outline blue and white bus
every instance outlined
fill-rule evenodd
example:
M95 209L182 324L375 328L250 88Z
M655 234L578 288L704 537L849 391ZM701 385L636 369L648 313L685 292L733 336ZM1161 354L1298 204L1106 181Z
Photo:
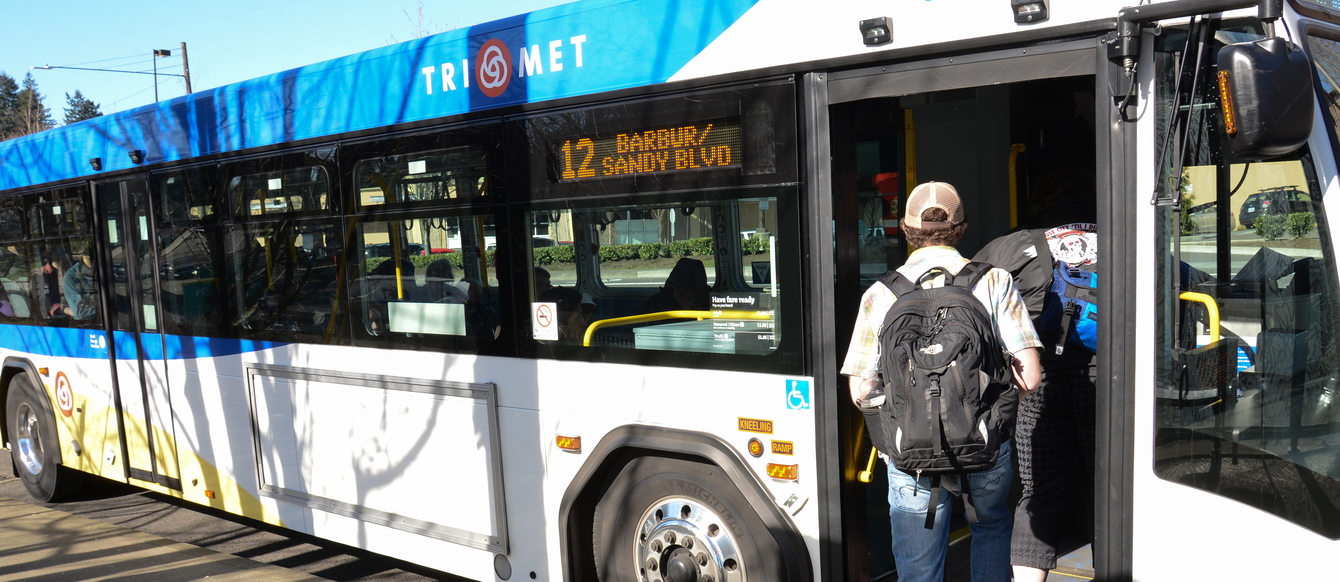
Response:
M1328 227L1340 192L1340 9L1328 1L985 0L809 3L790 0L585 0L230 85L0 143L0 403L15 470L37 499L74 496L95 475L477 580L786 581L892 579L885 484L838 370L862 291L910 252L896 225L906 192L930 178L955 183L973 214L962 248L968 254L1000 234L1056 217L1097 220L1101 254L1094 497L1087 576L1105 580L1262 579L1329 576L1340 563L1340 365L1336 242ZM1238 219L1253 194L1285 189L1298 194L1288 208L1256 209L1252 229ZM966 551L955 541L951 578Z

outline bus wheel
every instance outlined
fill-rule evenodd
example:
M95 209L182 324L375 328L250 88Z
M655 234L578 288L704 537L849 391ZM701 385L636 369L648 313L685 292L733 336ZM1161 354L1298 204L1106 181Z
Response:
M33 497L44 502L55 501L69 496L75 487L78 474L60 466L60 453L54 417L47 399L39 393L26 374L18 374L11 379L8 393L6 409L12 461L16 474Z
M771 533L750 508L747 501L723 472L715 466L682 460L645 457L633 461L624 468L595 509L593 528L594 558L600 581L638 580L648 582L713 582L782 581L788 577L780 568L785 561Z

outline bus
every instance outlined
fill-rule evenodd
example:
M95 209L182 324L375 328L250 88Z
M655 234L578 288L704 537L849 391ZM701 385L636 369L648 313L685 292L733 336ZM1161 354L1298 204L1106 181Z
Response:
M70 498L101 477L476 580L792 581L895 580L883 472L839 372L862 291L911 252L897 225L908 191L927 179L954 183L971 213L964 254L1011 230L1087 219L1099 225L1099 303L1093 501L1079 575L1104 580L1263 579L1330 576L1340 547L1340 425L1336 243L1329 226L1340 184L1340 7L1327 0L984 0L811 3L788 0L583 0L221 87L0 143L0 385L4 441L27 488L39 500ZM1247 197L1284 186L1299 193L1297 205L1240 222ZM966 580L965 545L956 534L948 576Z

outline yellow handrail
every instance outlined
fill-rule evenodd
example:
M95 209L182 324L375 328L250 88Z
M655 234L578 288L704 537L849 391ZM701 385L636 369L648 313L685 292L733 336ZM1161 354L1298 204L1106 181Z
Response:
M1179 299L1201 303L1206 307L1208 315L1211 339L1211 343L1219 341L1221 336L1220 331L1220 317L1217 303L1214 298L1206 294L1194 292L1184 292L1179 295Z
M1021 143L1015 143L1010 146L1010 152L1008 161L1009 197L1010 219L1010 227L1014 228L1018 226L1018 197L1017 164L1018 155L1025 152L1025 145Z
M905 152L904 168L905 178L905 188L908 194L918 185L917 170L916 129L912 108L903 109Z
M395 280L396 284L397 299L401 300L405 299L401 258L400 235L396 227L401 223L393 221L388 221L387 225L391 246Z
M860 483L871 483L873 475L873 469L878 453L877 449L872 446L865 470L859 472L857 478Z
M720 311L704 310L671 310L659 312L604 319L593 322L586 329L583 339L583 347L589 347L592 336L599 328L627 325L672 319L734 319L757 320L772 320L772 311L759 311L725 310Z

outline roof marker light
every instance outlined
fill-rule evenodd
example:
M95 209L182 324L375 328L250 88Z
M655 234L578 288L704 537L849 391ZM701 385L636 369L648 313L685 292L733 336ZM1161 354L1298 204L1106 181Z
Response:
M1014 21L1018 24L1032 23L1042 21L1049 18L1049 0L1011 0L1011 4L1014 16Z
M862 34L863 42L866 46L874 46L891 42L892 38L892 26L890 17L879 17L860 21L859 27Z

